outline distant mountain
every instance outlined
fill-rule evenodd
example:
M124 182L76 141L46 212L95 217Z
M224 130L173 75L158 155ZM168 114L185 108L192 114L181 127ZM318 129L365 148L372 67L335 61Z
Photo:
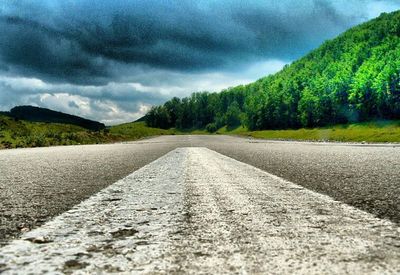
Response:
M105 129L105 125L102 123L86 119L81 117L68 114L44 108L37 107L31 106L18 106L11 109L10 112L2 112L3 115L7 115L12 117L16 119L24 120L34 122L57 123L68 124L76 125L93 131L97 131Z
M163 128L200 128L204 127L213 131L225 125L231 126L244 125L252 130L267 129L279 129L322 126L343 123L386 119L393 120L400 119L400 10L389 14L385 13L375 19L350 29L336 38L328 41L302 58L283 68L280 72L265 77L253 83L228 89L220 93L196 93L185 99L173 98L162 106L153 107L146 116L146 121L149 126Z

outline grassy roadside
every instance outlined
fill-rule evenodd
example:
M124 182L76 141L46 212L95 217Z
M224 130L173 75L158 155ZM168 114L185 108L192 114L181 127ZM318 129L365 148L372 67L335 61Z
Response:
M243 127L239 127L231 129L224 127L218 130L215 134L237 135L244 136L250 136L256 138L283 140L299 140L322 141L360 142L400 142L400 121L375 121L373 122L367 122L333 126L321 128L289 130L275 130L249 131ZM174 128L166 130L147 127L144 122L137 122L118 125L110 128L110 133L118 135L127 140L160 135L209 134L205 129L195 129L179 130Z
M13 148L39 147L61 145L93 144L120 141L121 137L110 134L106 131L95 132L87 130L78 126L66 124L51 123L29 122L15 119L5 116L0 115L0 149Z
M185 130L169 129L167 130L147 127L144 122L136 122L123 124L110 127L106 130L97 132L91 131L78 126L66 124L50 123L30 122L16 119L6 116L0 114L0 149L22 148L35 147L40 147L64 145L95 144L137 140L145 137L165 135L192 134L208 134L205 130L191 129Z
M226 134L248 136L256 138L286 140L298 140L321 141L357 142L369 142L373 143L386 142L400 142L400 121L375 121L373 122L356 123L343 125L337 125L328 127L308 129L286 130L273 130L253 131L249 131L243 127L239 127L234 129L228 129L224 127L218 130L216 134Z
M93 144L102 143L109 143L123 141L130 141L152 136L168 135L203 134L211 134L203 129L189 129L185 130L171 129L160 129L147 127L144 122L137 122L129 123L113 126L105 131L93 132L77 126L64 124L30 122L18 120L5 116L0 115L0 149L11 148L37 147L61 145ZM359 123L320 128L291 130L275 130L249 131L241 126L230 130L225 127L218 130L215 134L220 134L246 136L265 139L288 140L329 141L354 142L400 142L400 121L376 121L374 122Z
M124 140L134 140L142 138L151 136L170 135L174 135L178 133L178 131L174 129L166 129L168 130L163 129L147 127L144 122L134 122L130 123L126 123L110 127L109 130L110 134L115 135L120 137Z
M142 138L151 136L168 135L175 135L194 134L198 135L205 134L210 134L206 130L202 129L191 129L179 130L174 128L168 129L163 129L147 127L144 122L135 122L131 123L127 123L119 125L114 126L110 128L110 134L117 135L121 137L126 140L134 140Z

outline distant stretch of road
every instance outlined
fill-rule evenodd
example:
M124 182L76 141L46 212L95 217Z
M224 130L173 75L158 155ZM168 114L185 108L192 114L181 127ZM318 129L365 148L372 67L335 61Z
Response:
M182 147L205 147L283 178L312 190L328 195L334 199L349 204L378 216L399 223L400 219L400 158L400 147L389 145L361 145L267 141L225 136L164 136L135 142L119 144L59 147L7 150L0 151L0 241L3 245L11 239L63 212L102 189L173 150Z
M309 190L256 168L203 147L181 147L170 152L103 190L42 226L22 235L20 239L0 248L0 274L41 274L46 273L91 274L116 272L126 274L241 274L400 274L400 231L396 224Z

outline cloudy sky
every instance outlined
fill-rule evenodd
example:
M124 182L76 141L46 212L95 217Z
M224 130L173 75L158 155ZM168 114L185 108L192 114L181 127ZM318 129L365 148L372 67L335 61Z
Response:
M400 9L400 0L226 0L96 0L0 0L0 110L7 110L16 105L36 105L74 114L101 121L109 125L134 120L142 116L151 105L162 103L174 96L182 97L196 91L219 91L224 88L251 82L261 77L279 70L286 64L294 60L350 27L377 16L381 13Z

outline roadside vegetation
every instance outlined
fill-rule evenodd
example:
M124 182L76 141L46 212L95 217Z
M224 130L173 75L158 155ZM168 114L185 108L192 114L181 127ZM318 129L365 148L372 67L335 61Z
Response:
M191 129L181 130L173 128L169 129L162 129L149 127L143 122L135 122L117 125L101 131L91 131L74 125L51 123L30 122L19 120L5 116L0 115L0 149L14 148L37 147L64 145L93 144L131 141L153 136L168 135L203 134L220 134L244 136L258 138L280 140L299 140L322 141L363 142L400 142L400 121L385 121L357 123L327 127L313 128L305 128L290 130L273 130L251 131L242 126L230 127L225 126L210 133L207 129Z
M0 115L0 149L11 148L38 147L60 145L93 144L117 141L121 140L121 137L109 134L107 130L95 131L91 131L75 125L53 123L31 122L16 119L8 116Z
M109 130L110 134L118 136L124 140L134 140L146 137L164 135L173 135L177 133L175 129L170 129L166 130L166 129L153 128L146 126L145 122L131 122L133 123L128 123L112 126Z
M147 126L143 120L139 122L125 123L126 124L117 125L110 128L110 133L116 135L125 140L134 140L147 137L165 135L174 135L195 134L199 135L204 134L211 134L205 129L179 129L173 128L167 129L155 128Z
M172 129L167 130L163 129L149 127L143 122L137 122L127 123L110 127L103 130L95 131L89 130L75 125L56 123L32 122L16 119L15 118L0 114L0 149L39 147L64 145L96 144L138 140L142 138L164 135L203 134L209 134L205 129L188 129L184 130Z
M224 127L215 132L218 134L222 134L246 136L257 138L279 140L296 140L319 141L359 142L378 143L380 142L385 143L387 142L396 143L400 142L400 121L374 121L376 122L354 123L341 125L337 125L329 127L311 128L304 128L292 130L273 130L251 131L241 126L231 129Z

